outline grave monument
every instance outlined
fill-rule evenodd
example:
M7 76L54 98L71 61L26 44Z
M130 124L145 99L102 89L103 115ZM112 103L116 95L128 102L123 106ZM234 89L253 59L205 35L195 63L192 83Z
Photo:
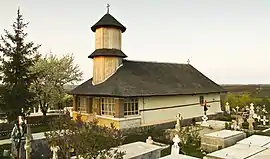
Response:
M246 135L245 133L241 131L225 130L220 130L222 131L212 132L214 133L205 134L201 136L201 149L207 152L212 152L223 148L228 147L235 144L246 137Z

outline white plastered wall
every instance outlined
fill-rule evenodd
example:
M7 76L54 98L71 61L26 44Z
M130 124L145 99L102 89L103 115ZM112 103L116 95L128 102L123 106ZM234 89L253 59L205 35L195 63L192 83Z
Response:
M142 116L141 123L143 125L149 125L163 123L173 121L175 121L177 113L181 113L182 117L185 119L202 116L204 114L203 109L203 108L199 103L200 95L181 95L177 96L166 96L152 97L148 97L140 98L139 102L140 110L144 110L146 111L141 111L141 118ZM215 114L219 112L221 112L220 99L220 94L205 94L207 95L203 95L205 100L207 100L208 104L209 105L207 113L208 115ZM157 108L165 108L168 107L173 107L175 108L160 109L155 109ZM147 112L147 109L154 109L156 110L148 110ZM187 105L189 106L184 106Z

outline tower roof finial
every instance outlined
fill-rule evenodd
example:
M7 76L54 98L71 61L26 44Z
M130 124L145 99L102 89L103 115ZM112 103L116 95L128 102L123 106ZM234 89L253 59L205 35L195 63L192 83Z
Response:
M107 14L109 14L109 10L110 4L107 4L106 8L107 6Z

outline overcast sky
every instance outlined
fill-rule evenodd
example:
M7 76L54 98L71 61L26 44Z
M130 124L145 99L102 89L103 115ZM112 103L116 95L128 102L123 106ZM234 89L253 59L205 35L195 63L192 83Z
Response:
M0 34L4 33L4 29L10 30L13 22L16 16L16 10L20 6L25 19L30 22L27 32L29 33L29 39L42 46L39 51L43 54L51 52L60 56L69 53L73 53L77 62L84 73L84 80L89 79L92 75L92 60L86 57L94 51L94 34L89 28L102 17L106 12L106 3L111 4L110 13L119 21L127 27L127 31L123 34L122 51L127 55L129 60L138 60L168 62L186 63L189 58L192 65L204 74L219 84L247 84L270 83L270 1L268 0L151 0L138 0L134 1L120 0L46 0L41 1L33 0L0 0Z

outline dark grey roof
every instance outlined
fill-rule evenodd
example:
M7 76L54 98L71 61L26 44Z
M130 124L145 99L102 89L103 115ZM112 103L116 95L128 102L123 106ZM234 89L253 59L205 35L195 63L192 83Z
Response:
M120 50L116 49L96 49L92 54L87 57L90 58L91 58L99 56L115 56L124 58L128 57Z
M97 29L101 27L111 27L120 29L123 33L124 32L126 31L126 27L124 26L119 22L111 15L108 13L106 14L95 24L91 27L91 29L94 33L96 30Z
M72 94L104 96L128 97L143 96L154 96L171 95L192 94L211 93L226 92L222 87L212 81L197 70L193 66L189 64L162 63L152 62L133 61L123 60L123 64L111 77L101 84L95 85L92 84L92 79L88 80L70 92Z

